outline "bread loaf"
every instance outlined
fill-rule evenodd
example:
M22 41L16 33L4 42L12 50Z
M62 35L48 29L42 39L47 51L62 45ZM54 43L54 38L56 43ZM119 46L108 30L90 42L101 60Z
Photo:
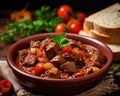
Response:
M110 49L112 50L113 54L113 60L116 61L120 61L120 4L118 3L116 3L112 5L93 14L88 16L85 20L83 26L83 31L80 31L81 36L82 35L89 36L93 38L97 39L107 44Z
M105 42L111 44L112 44L116 43L114 44L120 44L120 35L119 37L120 31L120 4L118 3L116 3L112 5L93 14L87 17L85 20L83 27L84 32L88 33L86 34L94 35L93 38L96 34L96 38L100 39L97 37L101 36L99 37L103 37L103 40L107 35L107 38L108 36L110 41Z

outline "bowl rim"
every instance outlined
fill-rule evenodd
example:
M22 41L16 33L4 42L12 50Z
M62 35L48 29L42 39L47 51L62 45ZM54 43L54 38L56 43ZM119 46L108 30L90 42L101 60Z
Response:
M15 70L21 74L22 74L29 77L30 78L38 79L39 80L54 81L55 83L55 81L59 82L57 81L64 82L74 82L80 80L80 81L84 80L88 80L97 76L106 71L106 69L110 68L113 58L113 54L110 48L104 43L98 40L87 36L76 34L70 33L66 33L67 37L71 36L75 36L77 38L82 38L86 40L90 40L86 42L90 42L90 45L94 43L98 45L95 46L100 45L100 47L102 46L108 50L110 55L110 58L107 57L108 60L107 61L105 65L97 72L84 76L70 79L61 79L49 78L45 79L47 78L42 78L37 76L31 75L27 73L26 73L19 69L15 66L14 67L14 62L11 57L11 53L13 52L14 48L16 48L16 46L17 46L25 40L29 42L29 40L34 38L37 37L43 37L43 38L47 36L50 36L54 34L59 34L61 33L56 33L52 32L54 33L43 33L37 34L27 37L24 38L19 40L20 41L15 42L12 46L11 44L11 47L8 49L6 59L8 63L8 64L11 68Z

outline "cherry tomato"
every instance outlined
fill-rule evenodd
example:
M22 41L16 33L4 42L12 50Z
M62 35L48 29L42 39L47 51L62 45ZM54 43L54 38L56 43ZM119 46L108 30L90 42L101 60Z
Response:
M75 16L76 19L77 17L78 21L79 19L82 24L83 24L84 21L86 17L86 14L82 12L77 12Z
M43 67L43 63L39 62L40 63L37 63L33 70L34 70L36 76L37 75L38 75L42 73L44 68Z
M58 33L68 32L67 31L67 25L64 23L59 23L55 28L55 32Z
M80 77L85 75L85 72L81 71L79 73L78 71L75 75L76 77Z
M73 9L68 5L62 5L58 8L57 12L57 16L62 16L65 21L71 20L70 19L73 13Z
M67 24L69 32L78 34L80 30L82 30L83 27L82 26L81 22L79 20L75 19L70 19L72 20L69 20Z
M7 80L4 79L0 81L0 93L4 93L3 94L10 92L10 91L12 87L11 83Z
M64 46L62 49L63 52L71 52L72 50L72 46L68 45L69 46Z

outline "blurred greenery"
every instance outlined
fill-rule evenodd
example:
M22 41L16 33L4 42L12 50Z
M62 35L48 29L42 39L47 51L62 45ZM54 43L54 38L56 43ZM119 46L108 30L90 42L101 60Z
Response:
M42 5L44 6L40 6L42 7L34 11L34 18L30 21L28 22L26 18L21 18L23 19L19 22L15 21L14 22L10 22L5 26L6 32L4 32L0 33L0 41L14 42L15 40L15 35L16 33L20 35L21 37L25 37L30 36L34 34L42 32L42 31L47 32L54 32L54 29L56 25L62 22L63 22L63 18L61 17L57 17L56 12L57 14L57 9L55 8L51 9L50 6Z

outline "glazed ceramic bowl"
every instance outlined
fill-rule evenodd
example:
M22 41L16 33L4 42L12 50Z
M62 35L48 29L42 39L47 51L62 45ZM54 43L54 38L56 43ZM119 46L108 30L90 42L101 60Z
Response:
M59 96L66 95L66 96L71 95L80 94L80 93L85 91L93 87L102 81L111 66L111 63L113 59L113 55L111 50L107 47L107 45L95 39L88 37L76 34L66 33L68 34L66 34L68 38L72 38L73 39L82 41L85 44L95 47L101 51L103 55L105 55L107 59L107 61L103 68L100 69L100 71L93 73L89 75L72 79L46 79L31 75L24 72L20 70L16 67L15 60L17 56L17 51L21 49L26 48L31 40L41 40L54 34L56 33L42 33L44 34L39 34L28 37L25 38L18 41L12 45L9 49L7 53L7 61L12 70L14 74L17 78L20 83L26 88L32 92L39 93L37 94L52 95L57 95L55 96L61 95Z

